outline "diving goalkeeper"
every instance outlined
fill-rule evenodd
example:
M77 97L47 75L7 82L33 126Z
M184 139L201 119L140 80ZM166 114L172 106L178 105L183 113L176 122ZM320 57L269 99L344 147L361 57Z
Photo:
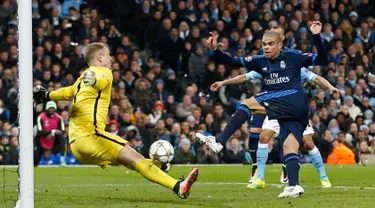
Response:
M112 61L108 47L104 44L100 43L93 43L88 45L85 51L85 60L89 67L77 80L73 85L49 92L45 89L39 86L34 91L33 95L35 104L44 103L50 100L57 101L73 101L71 112L69 130L69 141L71 149L75 156L81 163L98 165L104 169L109 164L121 164L129 168L138 172L147 179L153 182L164 186L172 190L181 198L188 198L191 187L198 177L199 170L195 168L186 179L178 181L165 173L150 161L139 154L131 147L129 142L116 135L104 131L111 98L111 91L113 78L110 68Z

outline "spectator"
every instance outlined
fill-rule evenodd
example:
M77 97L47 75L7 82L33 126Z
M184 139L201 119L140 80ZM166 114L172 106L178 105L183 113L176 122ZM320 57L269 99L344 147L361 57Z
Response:
M210 150L206 144L204 144L198 149L197 154L197 163L200 164L217 164L219 163L219 159L218 155L212 152L212 150Z
M165 89L165 83L162 79L158 79L158 81L157 79L155 83L154 92L156 92L158 95L158 100L162 101L163 102L167 101L168 97L168 94Z
M66 160L66 164L69 165L78 165L79 163L77 159L75 157L72 152L69 144L68 143L67 147Z
M312 67L313 71L326 79L340 90L342 94L335 93L331 95L310 83L304 90L311 99L312 121L317 141L323 142L326 130L334 117L337 121L337 128L331 126L332 132L337 138L343 135L338 133L342 131L346 134L347 145L356 153L360 153L360 138L368 140L367 147L373 148L370 141L371 126L375 104L375 56L374 7L371 0L351 1L301 1L285 2L278 0L266 2L236 0L229 4L216 1L176 1L166 0L162 3L151 1L139 1L127 4L118 4L119 1L110 1L110 6L115 11L107 11L100 1L67 0L63 1L52 0L42 1L32 0L33 42L33 70L34 86L41 84L51 90L70 85L76 81L87 66L83 59L86 46L93 41L99 41L108 45L113 59L112 69L113 73L112 99L109 108L118 107L118 113L111 115L108 121L115 119L118 123L120 132L133 125L137 127L146 150L159 134L156 126L160 125L162 135L169 135L169 131L176 131L169 140L173 143L187 137L196 131L217 136L237 104L245 96L258 94L259 82L252 82L245 85L226 87L221 93L209 91L210 84L237 75L240 70L215 63L210 57L206 42L209 30L219 37L218 49L233 56L241 57L255 54L262 45L261 38L265 31L275 25L281 26L285 32L284 46L307 53L316 52L316 48L312 46L310 33L306 32L313 20L320 20L323 25L322 37L331 61L327 67ZM9 136L15 131L12 127L17 127L18 104L17 97L18 92L17 39L16 1L2 0L0 4L0 23L2 34L0 38L0 101L0 119L5 124L0 127L0 132ZM64 119L64 123L68 128L70 106L60 102L57 110ZM160 105L157 101L162 101L165 111L158 120L154 114L154 105ZM2 162L12 164L8 149L2 157ZM242 132L239 138L241 147L245 148L242 142L247 132ZM185 122L191 114L196 122ZM200 146L191 141L198 154ZM370 132L365 132L366 128L361 126L370 125ZM35 120L42 106L37 106ZM132 19L126 18L130 10ZM198 114L197 106L202 110ZM7 148L11 146L11 139Z
M132 147L139 153L145 157L149 157L148 154L148 149L146 149L142 141L142 138L139 136L137 136L135 137L130 140L131 144Z
M190 115L192 115L193 109L197 108L195 104L192 104L192 101L191 96L187 95L185 95L181 104L180 102L176 107L176 114L177 118L182 119L180 120L184 120Z
M39 165L56 165L56 159L54 154L52 154L52 152L50 149L45 151L44 152L40 160Z
M161 101L157 101L154 106L153 112L150 114L149 115L150 119L151 117L151 123L155 125L156 125L157 121L161 118L162 118L163 113L164 109L164 105Z
M56 112L57 106L54 101L50 101L46 103L45 111L38 115L37 122L37 136L36 144L37 150L35 154L35 161L34 166L38 165L40 160L40 164L48 165L55 164L55 154L60 152L60 161L57 163L60 164L65 165L65 139L63 136L65 129L65 125L63 121L61 116Z
M335 138L332 142L332 146L333 148L332 153L328 156L327 160L327 164L341 164L339 165L346 164L355 164L355 156L353 152L347 147L336 139Z
M345 99L345 103L348 107L350 109L348 109L350 116L353 120L359 115L362 114L362 113L359 107L354 104L354 100L353 97L349 96L346 96Z
M226 163L243 163L247 161L245 157L245 152L242 148L239 143L239 141L236 137L232 137L229 143L231 143L230 144L226 151L226 157L227 155Z
M373 111L369 110L366 110L364 114L365 114L365 117L364 124L369 126L373 121Z
M214 110L214 119L216 123L216 124L220 124L224 121L228 121L229 117L224 111L223 105L219 103L217 103L216 105L215 103Z
M135 83L135 89L133 93L131 95L132 101L133 101L135 106L141 106L141 104L148 100L149 100L151 90L151 86L149 82L145 79L138 79Z
M175 151L174 162L176 164L191 164L195 163L195 156L191 149L191 144L189 140L187 139L183 139L179 142L178 147L179 148Z
M205 71L205 63L206 63L208 59L207 55L203 54L203 48L201 47L197 47L195 52L189 59L188 67L189 73L189 77L190 83L198 83L199 86L202 86L202 83L201 83L203 79L202 75Z
M107 131L110 133L117 135L121 137L124 137L125 133L120 127L120 126L117 120L113 119L114 120L110 120L108 127L109 130Z

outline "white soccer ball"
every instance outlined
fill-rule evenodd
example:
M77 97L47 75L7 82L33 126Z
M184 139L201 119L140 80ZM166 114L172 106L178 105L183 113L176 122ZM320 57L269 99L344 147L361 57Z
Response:
M151 159L160 161L162 163L167 163L171 162L174 156L174 149L172 145L167 141L163 140L158 140L152 144L149 150L149 155Z

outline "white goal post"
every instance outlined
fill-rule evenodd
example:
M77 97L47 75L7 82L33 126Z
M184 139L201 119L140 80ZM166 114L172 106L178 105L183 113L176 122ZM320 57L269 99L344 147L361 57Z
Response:
M20 145L19 172L19 199L16 204L16 208L34 208L34 175L33 154L34 150L33 143L33 80L32 47L32 0L18 0L18 29L19 69L19 120L20 130L19 141Z

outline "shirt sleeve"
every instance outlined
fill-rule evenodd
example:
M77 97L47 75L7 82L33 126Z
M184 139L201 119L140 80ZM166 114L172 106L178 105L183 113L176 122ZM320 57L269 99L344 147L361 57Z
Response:
M213 51L209 53L212 54L213 54L215 60L222 63L230 65L239 66L239 67L241 66L241 62L240 58L235 58L228 55L222 52L221 50L217 49Z
M51 100L56 101L70 101L73 99L75 90L80 82L81 82L82 78L82 75L81 77L77 79L77 80L73 85L66 87L61 88L50 92L49 93L48 95Z
M245 74L247 80L249 81L258 79L262 79L261 73L260 75L259 73L254 71L251 71Z
M318 54L312 53L302 53L304 54L298 53L294 50L290 50L287 52L294 53L292 54L296 57L293 57L293 60L298 60L299 64L300 62L300 67L305 67L319 65L324 65L328 64L328 58L327 53L321 39L319 34L315 35L313 35L313 41L318 50Z
M293 53L293 60L298 60L299 66L300 68L305 67L313 66L315 65L314 62L317 56L317 54L311 53L305 53L301 54Z
M302 80L306 80L310 82L315 82L317 75L309 70L310 69L305 68L301 68L301 78Z
M242 64L246 71L246 73L252 71L259 71L259 63L260 57L264 57L262 56L261 56L255 55L257 56L253 56L243 57L240 59Z

